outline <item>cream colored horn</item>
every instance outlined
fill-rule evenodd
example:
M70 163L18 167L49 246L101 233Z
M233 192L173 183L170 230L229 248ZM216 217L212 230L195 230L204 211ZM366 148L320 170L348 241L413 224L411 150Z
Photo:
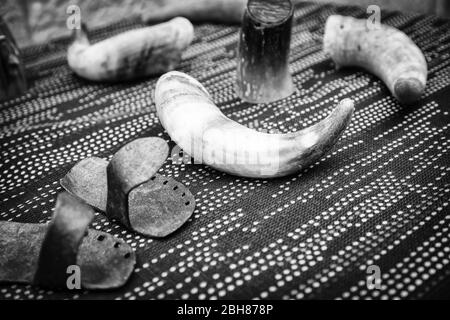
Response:
M417 46L406 34L395 28L385 25L368 25L367 20L337 15L332 15L327 19L324 37L324 49L334 61L337 67L350 66L359 66L378 76L386 85L393 95L402 103L409 104L418 101L425 89L427 78L427 65L426 60L422 52Z
M268 178L285 176L305 168L315 162L333 147L349 123L354 109L353 101L349 99L342 100L329 116L316 124L296 132L284 134L274 134L259 132L241 125L225 116L214 103L205 88L195 79L180 72L172 71L164 75L158 80L155 91L155 98L157 113L161 123L175 143L198 162L204 163L221 171L240 176L259 178Z
M194 38L194 30L192 24L185 18L179 17L158 25L133 30L125 32L91 45L83 28L75 31L75 39L68 49L68 63L71 69L81 77L96 81L114 81L127 80L155 74L162 74L175 68L180 61L183 50L187 48Z

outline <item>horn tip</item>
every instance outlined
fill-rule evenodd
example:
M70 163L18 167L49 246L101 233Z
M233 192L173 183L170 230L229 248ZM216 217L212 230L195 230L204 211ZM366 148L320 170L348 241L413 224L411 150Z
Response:
M353 100L349 98L346 98L342 100L339 105L340 107L340 109L345 110L348 112L353 112L354 110L354 100Z
M337 107L336 107L332 113L333 114L339 118L350 120L352 116L355 109L354 104L354 100L349 98L344 98L346 99L341 100Z
M354 107L354 100L349 98L346 98L342 100L341 103L343 106L350 107Z

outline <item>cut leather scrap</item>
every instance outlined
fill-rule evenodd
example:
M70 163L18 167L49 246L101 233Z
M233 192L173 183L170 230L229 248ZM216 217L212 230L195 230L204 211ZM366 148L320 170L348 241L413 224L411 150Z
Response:
M144 138L135 140L122 147L119 151L115 153L107 167L107 194L106 215L110 218L116 219L129 228L134 229L130 223L128 205L128 193L135 187L147 181L155 174L165 161L168 155L169 149L167 144L163 139L157 138Z
M106 210L107 188L107 181L106 168L108 164L108 161L104 159L96 157L90 157L82 160L75 165L60 181L63 188L71 194L81 199L91 206L100 211L105 212Z
M61 181L61 185L69 192L105 214L109 218L116 219L128 228L143 235L153 237L164 237L175 231L185 223L193 213L195 206L195 198L184 185L171 178L166 178L156 173L167 157L169 149L166 142L159 138L144 138L135 140L118 151L113 157L110 163L103 159L94 157L84 159L74 166Z
M189 190L182 184L171 178L161 176L157 174L148 181L131 190L128 197L129 217L131 226L138 232L144 234L154 237L164 237L174 232L188 220L195 208L195 199Z
M48 227L41 247L36 274L35 274L33 282L48 287L58 287L65 283L67 276L67 267L71 265L76 265L78 249L85 235L89 225L93 218L94 214L91 208L65 193L63 193L58 196L55 209L55 213Z
M54 214L49 224L35 224L0 221L0 282L32 284L52 288L67 288L68 270L69 266L80 266L81 287L85 289L110 289L119 287L125 284L132 272L136 261L134 252L128 244L106 233L88 228L93 216L93 210L66 192L58 195Z

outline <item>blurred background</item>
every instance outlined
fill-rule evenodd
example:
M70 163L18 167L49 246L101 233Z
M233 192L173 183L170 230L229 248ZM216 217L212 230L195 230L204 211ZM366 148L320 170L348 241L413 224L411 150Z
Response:
M158 10L158 7L182 0L60 0L0 0L0 14L8 24L20 46L44 42L56 37L67 35L69 31L66 27L66 20L68 16L66 12L68 6L75 3L80 7L82 20L86 22L90 28L107 24L134 15L139 15L145 10ZM358 5L366 7L372 4L378 5L382 8L420 13L435 14L445 17L450 17L450 0L338 0L334 1L326 0L316 0L316 2L329 2ZM302 0L294 0L298 2Z

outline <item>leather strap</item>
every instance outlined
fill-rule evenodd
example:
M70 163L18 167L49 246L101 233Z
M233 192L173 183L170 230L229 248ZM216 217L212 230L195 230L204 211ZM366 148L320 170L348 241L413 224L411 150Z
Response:
M106 217L118 220L127 227L133 229L130 223L128 205L128 194L134 188L151 179L162 165L168 156L169 149L167 144L163 139L154 137L137 139L129 143L116 152L107 167L107 186L108 193L107 198Z
M78 249L86 234L90 223L94 217L94 213L92 209L69 194L65 192L58 195L55 210L52 220L49 224L40 252L37 270L35 274L33 283L39 285L49 287L65 287L68 275L67 268L71 265L76 265Z

